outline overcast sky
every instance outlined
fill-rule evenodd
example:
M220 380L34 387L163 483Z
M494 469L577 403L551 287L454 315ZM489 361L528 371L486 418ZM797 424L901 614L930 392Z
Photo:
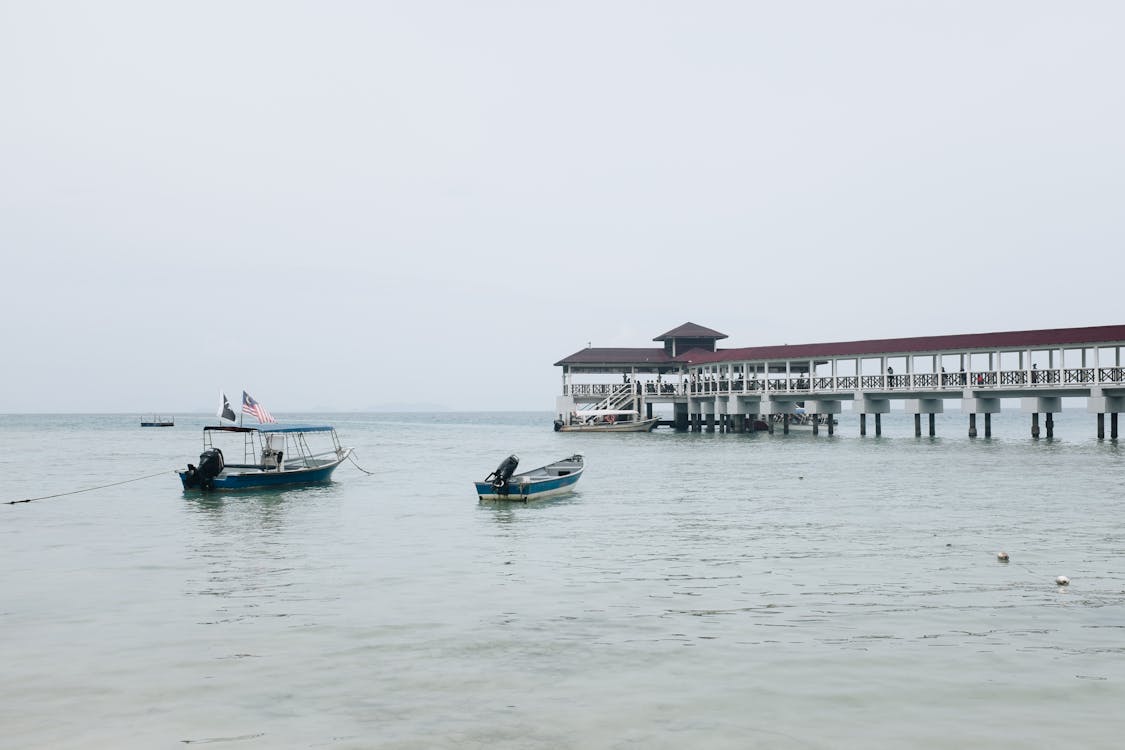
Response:
M243 387L275 413L427 403L458 409L553 409L562 378L552 363L586 346L656 346L650 339L689 320L719 330L740 346L1125 323L1125 43L1125 4L1117 2L338 2L0 2L0 344L0 412L174 412L211 410L220 387L236 400Z

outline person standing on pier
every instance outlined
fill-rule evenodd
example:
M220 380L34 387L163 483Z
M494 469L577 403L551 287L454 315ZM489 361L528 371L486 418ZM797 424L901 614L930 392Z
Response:
M894 388L894 374L893 367L887 366L887 388Z

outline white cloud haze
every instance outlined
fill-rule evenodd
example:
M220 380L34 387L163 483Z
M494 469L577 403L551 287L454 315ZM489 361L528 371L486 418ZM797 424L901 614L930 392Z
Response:
M0 10L0 247L2 253L0 412L210 410L218 388L248 390L276 414L313 409L360 410L391 403L440 403L456 409L552 409L561 378L553 362L585 346L638 346L688 320L723 331L736 346L1124 323L1121 249L1125 238L1125 104L1121 95L1123 5L1107 2L700 2L123 3L5 3Z

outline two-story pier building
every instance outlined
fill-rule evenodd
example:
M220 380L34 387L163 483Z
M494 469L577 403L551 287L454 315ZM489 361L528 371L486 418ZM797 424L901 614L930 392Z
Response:
M1087 412L1096 415L1098 439L1105 438L1105 415L1110 414L1110 438L1118 438L1118 414L1125 409L1124 325L1120 325L723 349L716 346L727 335L691 322L653 338L661 347L637 348L585 348L554 363L562 369L562 393L555 406L560 418L587 410L631 408L651 419L655 404L672 404L672 418L664 423L679 430L741 432L758 428L787 430L794 414L829 415L811 421L814 433L823 425L830 435L843 402L852 401L852 410L859 413L860 435L867 434L867 415L874 415L875 435L881 432L881 414L889 412L892 401L903 401L905 409L915 415L915 435L922 435L922 415L928 415L929 434L934 435L934 415L942 412L947 401L957 401L968 416L968 436L977 437L977 415L984 415L984 437L991 437L991 415L1000 412L1002 399L1019 399L1021 411L1030 415L1031 437L1040 437L1040 415L1044 415L1045 437L1053 437L1053 415L1061 410L1063 397L1085 398Z

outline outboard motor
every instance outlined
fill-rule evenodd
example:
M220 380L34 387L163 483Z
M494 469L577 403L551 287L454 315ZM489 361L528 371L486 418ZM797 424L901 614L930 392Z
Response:
M509 481L519 463L519 457L513 454L500 463L496 470L487 476L485 481L490 481L493 488L500 494L507 494Z
M223 469L225 465L222 450L215 448L207 450L200 454L198 469L189 463L184 480L185 488L199 487L205 490L213 489L213 480Z

